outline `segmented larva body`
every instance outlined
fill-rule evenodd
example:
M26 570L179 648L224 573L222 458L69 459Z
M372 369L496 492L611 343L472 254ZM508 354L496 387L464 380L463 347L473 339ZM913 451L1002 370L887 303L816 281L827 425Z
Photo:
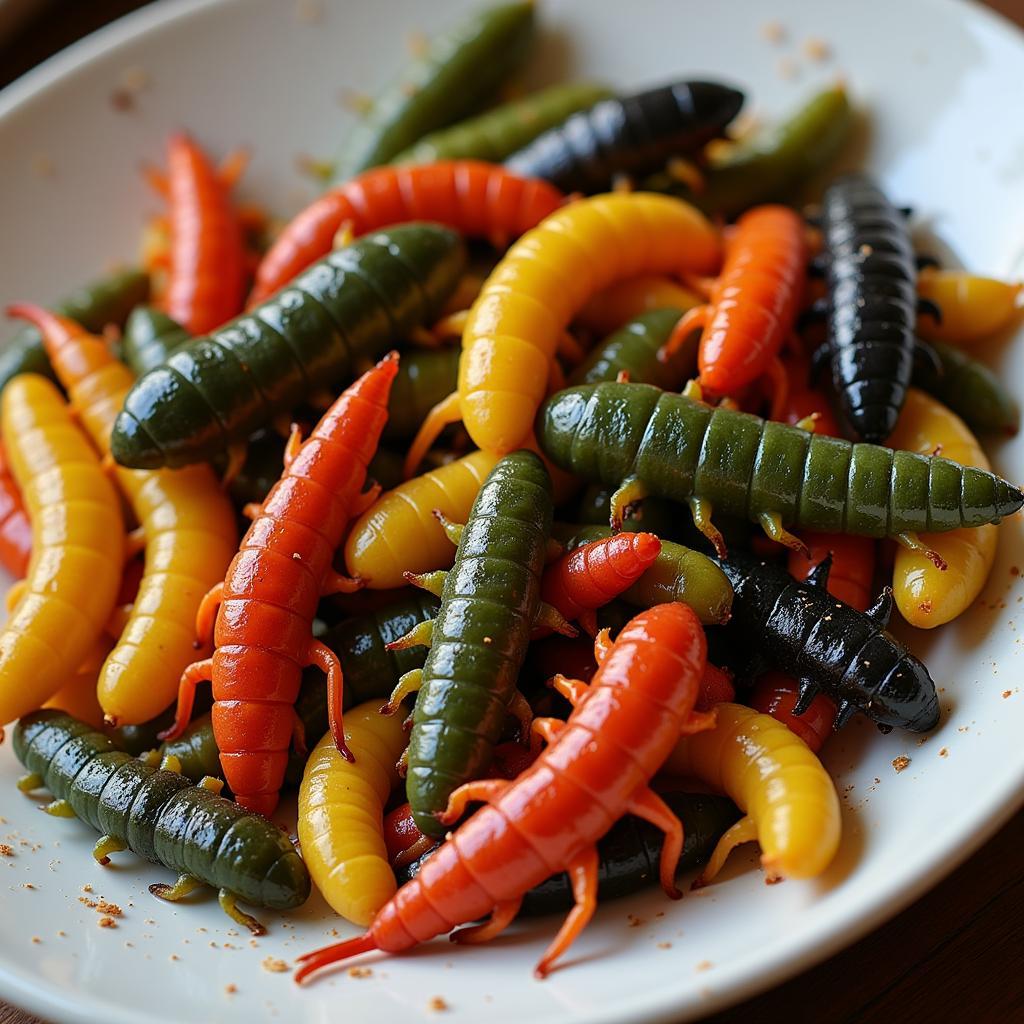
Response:
M915 256L904 216L871 181L861 176L848 176L834 183L826 192L823 204L822 229L827 260L828 308L827 322L833 384L844 425L856 438L881 444L894 428L913 373L917 300Z
M613 97L601 100L588 109L570 115L563 124L552 128L506 159L506 165L517 173L549 179L565 192L597 192L609 187L617 175L638 175L661 168L669 158L691 153L721 133L740 110L745 96L736 90L718 83L698 81L678 81L623 98Z
M411 221L429 221L442 224L470 237L486 239L502 247L531 228L563 203L563 194L545 181L523 178L497 166L475 160L457 160L414 166L374 168L325 193L294 217L276 239L257 268L250 306L266 300L308 266L329 252L338 232L346 225L355 238L379 229Z
M211 680L214 701L212 720L224 776L239 803L268 815L275 808L287 765L289 747L295 728L295 705L304 666L315 664L328 674L330 722L340 750L345 750L341 729L342 682L340 665L334 652L312 637L312 622L321 596L352 584L332 571L332 558L356 507L385 420L389 387L397 368L397 357L389 356L338 397L302 446L287 458L284 472L261 506L227 571L223 584L211 592L199 614L199 634L208 631L216 613L213 635L215 647L213 658L193 665L182 676L176 723L162 738L179 736L189 721L195 687L200 681Z
M1024 502L1022 491L987 471L959 465L949 460L827 437L724 408L715 408L647 385L606 383L576 386L553 395L542 408L538 426L542 448L558 467L612 487L633 479L649 494L684 502L696 497L720 512L758 521L763 514L776 515L784 526L884 537L917 530L935 532L995 522L1017 511Z
M310 894L310 877L303 862L284 832L269 821L175 773L162 770L117 749L107 736L57 710L42 710L22 718L14 732L14 751L20 761L57 800L66 801L76 816L110 839L121 841L116 849L126 848L141 857L255 905L288 910L303 904Z

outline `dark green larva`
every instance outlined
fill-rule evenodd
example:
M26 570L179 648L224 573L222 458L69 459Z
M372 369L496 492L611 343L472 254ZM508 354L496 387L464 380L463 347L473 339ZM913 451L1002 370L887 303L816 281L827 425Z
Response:
M85 286L54 306L56 311L78 322L90 332L100 333L108 324L122 326L133 308L148 299L150 285L149 278L142 270L128 268ZM17 331L11 340L0 349L0 390L13 377L21 373L38 373L53 379L54 375L44 349L39 331L33 326L26 326Z
M14 752L28 772L37 774L54 798L68 803L77 816L104 835L120 841L139 856L228 893L254 905L289 910L304 903L311 891L307 869L285 833L265 818L192 783L180 774L160 770L118 750L107 736L59 711L41 710L21 719L14 731Z
M731 585L723 572L708 556L677 543L662 539L661 550L654 562L635 583L619 595L621 600L636 608L648 608L661 603L679 601L689 605L705 625L715 625L727 622L730 616L733 596ZM606 526L586 526L579 529L566 545L571 550L584 544L611 536L611 529ZM632 528L641 530L646 529L642 523L633 523Z
M635 498L644 492L684 503L698 497L708 509L757 521L762 514L779 516L782 524L826 532L846 532L879 538L914 531L938 532L998 522L1024 505L1022 491L993 474L943 459L832 438L738 412L709 406L644 384L605 383L568 388L547 400L538 417L538 435L545 451L555 464L588 480L611 486L636 480Z
M723 159L713 161L704 171L704 188L697 194L664 173L647 180L645 187L678 195L692 202L706 212L732 217L750 206L773 200L792 199L794 192L810 178L825 168L838 156L852 133L854 114L844 88L836 86L819 93L786 120L737 144Z
M138 306L131 314L126 321L122 343L122 359L136 375L140 376L164 362L176 350L189 342L192 336L188 331L165 313L150 306Z
M427 134L450 125L476 111L523 62L535 35L535 9L532 0L524 0L485 8L430 41L422 55L408 64L399 78L374 100L370 111L351 128L335 164L334 181L341 182L370 167L388 163Z
M628 814L614 825L597 846L599 859L597 896L600 903L630 895L658 882L659 860L665 834L651 824ZM732 801L720 796L671 792L659 794L682 822L684 830L684 847L678 863L678 873L705 864L724 831L741 816ZM569 875L562 871L525 893L519 915L529 917L564 912L575 904ZM395 872L400 885L417 875L437 847Z
M932 340L928 344L937 356L941 365L941 375L927 370L915 375L915 381L955 412L975 431L1015 435L1019 429L1020 409L1018 401L992 370L954 346Z
M398 373L392 383L388 407L388 420L382 436L387 440L407 440L413 438L432 407L456 389L459 359L461 350L458 346L438 349L408 349L401 354Z
M542 133L560 124L575 112L585 109L613 94L606 87L588 82L574 82L555 85L528 95L522 99L503 104L494 109L423 137L418 143L395 157L392 162L422 164L441 160L476 159L499 163Z
M375 698L385 701L404 672L423 666L427 651L422 646L388 652L386 645L436 614L438 601L426 592L414 592L372 613L347 619L326 632L320 639L338 655L344 675L344 709ZM208 713L194 720L181 736L161 746L161 754L178 757L183 775L195 781L206 775L220 776L219 752ZM318 668L310 667L304 670L302 684L295 706L309 746L328 730L326 677ZM285 779L290 785L299 786L306 758L292 752Z
M175 467L210 459L316 393L352 378L357 361L376 358L413 328L436 317L459 280L466 256L458 234L440 226L411 223L369 235L311 265L285 288L249 312L173 353L167 361L141 377L126 397L111 436L111 451L120 464L137 468Z
M485 481L473 505L458 546L453 567L446 576L414 712L408 752L407 794L417 826L426 834L438 836L446 831L434 816L446 807L448 796L461 784L485 774L516 693L516 682L539 606L540 581L552 516L551 481L542 461L532 452L517 451L499 461Z
M590 352L585 360L575 368L569 379L569 384L594 384L606 381L615 381L620 373L627 372L629 381L652 384L667 390L676 390L691 376L695 376L700 333L693 331L686 341L668 362L658 360L658 351L664 345L682 314L679 309L665 308L643 313L610 335Z

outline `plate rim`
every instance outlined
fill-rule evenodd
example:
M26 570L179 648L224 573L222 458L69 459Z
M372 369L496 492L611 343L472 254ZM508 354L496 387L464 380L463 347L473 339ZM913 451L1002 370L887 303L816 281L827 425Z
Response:
M810 931L797 943L779 942L770 953L758 952L756 967L744 967L749 957L720 967L713 988L692 1012L686 1012L686 1021L722 1010L777 987L849 947L896 916L950 875L1024 807L1024 758L1015 773L1003 776L1002 785L993 787L972 809L970 818L976 826L959 842L947 842L952 848L929 849L928 856L918 857L908 883L894 892L877 886L854 920L843 927L827 926L822 934ZM5 119L71 75L141 37L162 31L170 24L196 16L207 9L242 5L242 0L163 0L134 10L65 47L0 90L0 131ZM0 953L0 995L13 1006L64 1024L92 1024L98 1009L109 1024L135 1024L130 1009L91 993L89 1006L64 996L59 988L42 984L36 976L5 964ZM641 1024L676 1024L684 1011L661 986L634 997L628 1009L609 1007L589 1015L590 1024L619 1024L625 1019ZM1015 40L1024 57L1024 29L980 0L927 0L931 6L957 12L956 17L980 19L995 30ZM717 981L726 974L741 975L735 981Z

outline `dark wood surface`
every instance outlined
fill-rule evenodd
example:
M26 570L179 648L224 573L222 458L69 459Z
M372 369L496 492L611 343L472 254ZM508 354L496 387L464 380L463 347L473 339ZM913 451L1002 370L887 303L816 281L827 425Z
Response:
M943 1024L970 1020L971 1024L1013 1024L1024 1021L1024 817L1022 811L950 877L887 924L833 958L762 995L706 1019L708 1024L811 1024ZM104 24L144 4L136 0L51 0L40 15L25 24L10 42L0 47L0 87L52 54ZM989 5L1024 26L1024 0L992 0ZM37 1019L0 1001L0 1024L43 1024Z

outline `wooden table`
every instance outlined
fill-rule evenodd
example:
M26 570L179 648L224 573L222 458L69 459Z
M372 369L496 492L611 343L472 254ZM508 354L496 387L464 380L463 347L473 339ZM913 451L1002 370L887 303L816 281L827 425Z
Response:
M1024 974L1020 963L1024 947L1024 876L1021 869L1024 846L1024 815L1022 811L979 851L945 881L882 928L831 959L767 993L707 1019L706 1024L761 1024L765 1022L856 1024L941 1024L968 1019L975 1024L1024 1022ZM138 0L63 0L23 29L10 43L0 49L0 88L59 49L108 22L144 4ZM990 0L989 4L1024 26L1024 0ZM18 1009L0 1002L0 1024L43 1024Z

